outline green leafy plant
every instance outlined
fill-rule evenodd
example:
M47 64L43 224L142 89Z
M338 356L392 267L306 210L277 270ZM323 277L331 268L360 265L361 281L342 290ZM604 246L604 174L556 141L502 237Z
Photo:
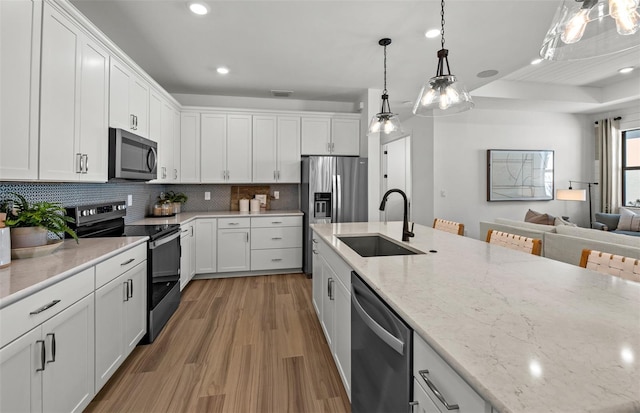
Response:
M188 198L184 193L180 192L169 191L165 193L163 198L159 197L160 200L162 201L180 203L186 203L188 199Z
M78 238L75 232L66 223L75 222L73 218L66 216L66 211L62 205L58 203L53 203L44 201L40 202L29 203L22 195L15 193L10 193L17 198L2 201L3 208L8 208L8 214L5 223L8 227L41 227L55 234L58 238L62 239L62 233L67 233L78 242Z

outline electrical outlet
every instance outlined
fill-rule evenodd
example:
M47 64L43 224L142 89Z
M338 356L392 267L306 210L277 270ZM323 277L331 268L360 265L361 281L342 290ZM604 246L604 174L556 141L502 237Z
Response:
M274 199L279 199L279 191L274 191Z
M128 206L132 206L133 202L133 198L131 194L130 193L127 197L127 204Z
M207 200L211 200L211 193L207 191L204 194L204 199Z

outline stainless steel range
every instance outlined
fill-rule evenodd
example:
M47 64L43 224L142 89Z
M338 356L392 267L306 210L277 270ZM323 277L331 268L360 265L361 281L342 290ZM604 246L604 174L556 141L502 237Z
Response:
M148 293L147 302L148 313L147 322L147 334L141 342L148 343L153 342L180 304L180 258L181 252L179 224L157 225L125 225L126 206L124 200L102 204L85 205L67 208L67 215L75 219L75 224L70 225L76 232L79 238L136 236L149 236L147 255L147 289Z

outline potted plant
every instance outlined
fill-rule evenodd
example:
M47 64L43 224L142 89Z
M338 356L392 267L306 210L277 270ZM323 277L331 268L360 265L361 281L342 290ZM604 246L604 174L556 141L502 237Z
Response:
M66 210L58 203L53 203L45 201L30 203L21 195L16 193L11 193L18 199L13 199L2 201L5 208L9 206L7 213L6 226L11 227L11 242L12 248L25 248L46 245L48 238L48 232L51 232L60 239L64 239L62 234L67 233L78 242L78 238L75 232L66 223L73 222L73 218L66 216Z
M186 203L188 198L184 193L180 192L168 191L165 195L165 199L173 204L173 213L181 213L181 204Z

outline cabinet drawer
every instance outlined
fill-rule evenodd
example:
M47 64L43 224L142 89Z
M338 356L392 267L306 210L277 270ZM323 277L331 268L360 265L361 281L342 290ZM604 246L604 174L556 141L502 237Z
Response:
M135 247L123 252L96 265L96 281L95 288L98 288L147 259L147 243L143 243Z
M287 269L297 268L301 268L302 264L302 248L288 248L284 249L278 249L256 250L251 251L251 271L260 270Z
M231 228L250 228L250 218L218 218L218 229Z
M296 226L301 227L302 225L302 216L271 216L267 217L255 217L251 218L251 228L272 227L292 227Z
M29 296L0 310L0 324L2 330L0 336L0 348L68 307L94 291L94 267L91 267Z
M323 256L327 263L333 270L341 281L346 286L351 286L351 274L352 268L324 241L319 236L314 234L312 242L316 251Z
M420 373L421 371L428 370L428 374L424 373L431 383L442 395L448 404L455 404L459 405L459 412L491 412L491 407L424 341L418 334L414 332L414 355L413 366L414 378L421 386L441 411L447 411L444 405L430 388L425 379Z
M251 247L253 250L262 249L287 248L298 248L302 247L302 229L299 227L284 227L280 228L251 228Z

